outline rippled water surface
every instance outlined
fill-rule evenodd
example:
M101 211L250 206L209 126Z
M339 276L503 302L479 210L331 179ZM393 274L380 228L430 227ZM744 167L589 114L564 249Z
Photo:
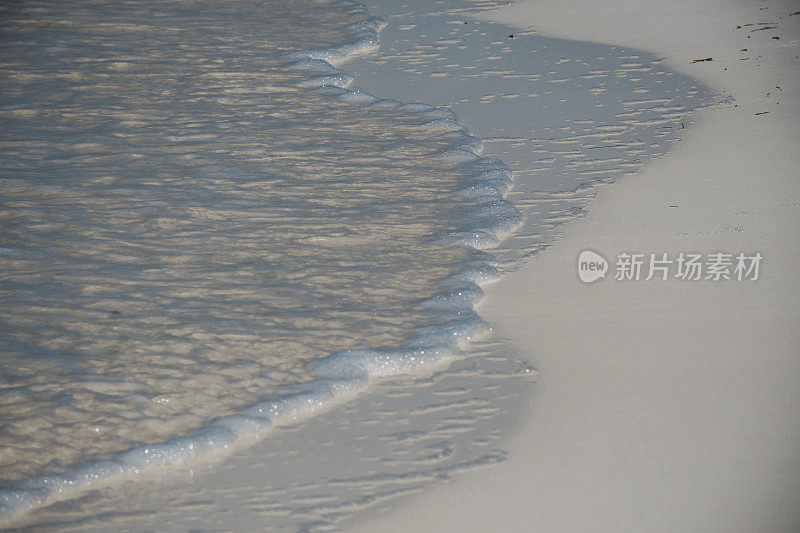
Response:
M285 51L333 45L345 39L342 28L364 16L323 2L96 2L91 5L55 2L5 4L2 18L0 109L0 286L2 349L0 479L13 483L41 471L58 472L81 461L189 433L214 419L278 394L287 385L314 379L308 363L338 350L399 345L432 317L417 302L436 293L435 281L451 274L472 251L437 243L435 236L457 228L459 206L442 196L460 182L454 163L433 156L454 142L423 126L418 115L392 108L365 108L300 87L304 73L285 68Z

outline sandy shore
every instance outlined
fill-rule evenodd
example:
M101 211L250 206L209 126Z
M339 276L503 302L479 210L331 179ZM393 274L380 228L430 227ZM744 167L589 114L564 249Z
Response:
M494 286L479 311L505 335L514 339L539 373L536 391L515 436L508 442L509 460L502 465L460 476L456 482L405 500L358 523L354 530L565 531L800 531L800 290L795 266L800 259L800 184L798 178L800 16L796 2L603 0L587 4L539 0L519 3L491 15L492 19L559 37L630 46L663 55L672 66L735 98L735 105L707 109L669 155L648 165L642 172L601 189L587 216L568 225L564 239ZM758 281L599 281L588 286L577 279L577 256L584 249L596 250L612 262L618 253L760 253L764 257Z
M574 220L572 208L592 194L579 187L573 198L563 186L548 205L528 201L528 226L503 244L514 254L538 249L548 238L519 251L513 242L530 241L542 221L573 220L554 231L565 235L521 269L490 286L479 311L501 334L444 370L380 381L352 401L334 404L311 424L292 421L230 450L173 468L154 469L120 483L101 485L22 517L40 529L149 531L162 529L421 531L800 531L800 305L795 265L800 259L800 186L798 70L800 59L800 9L795 2L692 1L600 0L590 5L542 0L522 2L487 15L520 30L456 18L467 11L455 10L445 29L453 39L436 38L440 22L415 0L383 14L397 34L375 63L346 64L366 90L405 101L410 96L455 108L472 132L516 168L518 198L526 199L525 179L544 175L557 149L596 173L595 160L622 161L628 170L659 150L656 137L626 138L628 159L563 144L551 150L541 139L567 128L573 138L599 125L591 138L600 145L623 104L660 102L661 114L639 117L653 130L680 127L680 99L653 99L652 86L673 73L652 75L633 52L585 45L565 51L576 58L594 57L587 69L602 69L610 82L602 100L579 99L598 88L571 77L586 74L539 42L537 69L526 67L528 29L550 36L636 48L665 57L670 66L736 101L704 109L668 155L616 183L600 187L584 218ZM615 258L621 253L761 254L763 260L757 281L614 281ZM612 262L606 279L586 285L578 279L577 256L589 248ZM520 131L488 119L512 116ZM534 121L542 130L525 139ZM546 85L530 93L533 78ZM529 368L539 369L534 384Z

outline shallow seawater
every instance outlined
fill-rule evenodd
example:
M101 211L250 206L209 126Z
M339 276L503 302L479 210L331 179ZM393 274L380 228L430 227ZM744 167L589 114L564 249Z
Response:
M346 68L366 90L395 98L411 98L452 109L472 134L482 139L485 155L498 157L513 170L514 186L508 197L525 216L525 225L492 251L506 269L516 269L523 258L537 253L558 238L560 225L582 214L582 208L593 195L593 187L634 172L655 157L665 154L692 122L692 110L721 101L721 97L697 81L668 67L663 58L639 50L540 36L534 28L523 30L484 20L480 12L504 2L477 0L456 0L433 4L424 0L397 1L375 0L365 2L371 13L391 22L381 33L382 53L355 58Z
M89 488L70 500L53 503L22 519L35 530L84 531L96 527L126 531L157 531L166 529L252 531L339 531L362 514L395 504L396 499L422 493L431 486L457 477L463 472L493 467L507 458L502 443L530 393L534 375L531 368L510 355L513 347L496 342L480 343L449 366L426 374L397 376L377 382L354 400L334 406L326 415L307 422L283 426L224 455L204 459L167 469L154 469L136 477L123 479L112 487Z
M237 430L268 425L286 404L273 405L268 418L258 408L243 419L226 419L262 402L299 394L313 404L321 400L298 383L366 378L365 374L390 372L396 364L435 359L467 330L481 329L470 305L480 291L473 282L492 274L487 258L468 243L497 238L483 229L514 210L485 195L465 199L452 194L481 173L504 174L501 164L484 161L467 149L477 142L452 121L444 129L425 124L448 116L428 107L402 107L397 101L363 106L362 96L309 82L323 67L312 60L298 65L292 52L347 45L364 30L351 26L368 18L359 6L310 1L169 3L99 2L89 7L67 3L32 2L4 5L0 59L5 80L0 89L0 173L0 281L3 381L0 390L0 481L11 489L74 484L107 473L181 458L234 437ZM323 357L357 347L355 364L347 354L315 366ZM173 439L198 434L211 425L217 433L191 441ZM338 382L319 393L324 399L345 386ZM147 445L167 442L152 459ZM406 346L400 354L385 350Z
M325 530L463 471L503 461L502 440L527 395L534 370L514 357L514 348L496 339L463 345L486 328L472 307L482 297L480 286L556 239L558 225L579 215L592 186L638 168L677 139L690 111L710 99L704 89L666 69L658 59L632 50L543 38L473 18L494 2L377 3L368 12L351 2L96 2L89 7L43 1L4 5L0 21L0 239L0 492L10 513L37 507L23 522L42 528L79 529L114 524L116 529L145 530L164 526ZM53 504L51 486L84 488ZM171 469L143 469L154 463L188 463ZM115 486L96 482L117 473L125 474ZM375 49L378 22L371 13L388 22ZM362 394L348 403L333 401L355 390ZM322 416L295 416L303 407Z

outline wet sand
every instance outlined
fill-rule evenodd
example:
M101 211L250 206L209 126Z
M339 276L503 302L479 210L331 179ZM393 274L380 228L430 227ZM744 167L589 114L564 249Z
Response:
M603 1L588 5L550 1L522 2L494 13L489 18L561 37L630 46L663 55L672 67L736 98L730 106L708 108L669 155L600 190L586 217L568 224L562 240L492 287L479 311L503 334L513 339L539 372L534 395L508 448L508 460L501 465L459 476L455 482L386 507L351 529L358 531L792 531L800 528L800 428L799 285L795 266L800 258L797 240L800 218L798 88L800 19L795 2L754 3L706 1L699 2ZM577 279L577 257L588 248L612 261L620 253L760 253L764 258L757 281L614 281L613 263L607 279L586 285Z

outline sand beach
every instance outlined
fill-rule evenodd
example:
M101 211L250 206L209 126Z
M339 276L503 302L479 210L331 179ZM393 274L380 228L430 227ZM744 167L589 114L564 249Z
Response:
M509 462L459 479L373 517L353 530L488 531L794 531L800 527L800 418L800 362L796 324L800 323L797 276L800 185L798 179L800 17L793 2L641 2L609 1L586 3L524 1L488 14L487 18L561 37L634 47L663 55L672 67L734 97L734 105L702 110L697 122L669 154L598 192L585 217L567 225L562 240L492 287L479 311L504 334L516 340L538 370L536 390L509 445ZM762 276L756 282L615 281L611 278L585 285L577 277L577 257L586 248L613 258L621 253L760 252L764 257Z
M800 6L792 0L656 0L387 2L216 3L208 9L143 1L124 8L104 3L109 22L97 12L62 13L57 5L20 11L6 28L11 45L35 52L6 57L8 86L0 110L10 132L3 140L2 281L5 378L0 527L40 530L421 531L623 531L800 532L800 151ZM152 37L135 51L130 44L141 33Z

